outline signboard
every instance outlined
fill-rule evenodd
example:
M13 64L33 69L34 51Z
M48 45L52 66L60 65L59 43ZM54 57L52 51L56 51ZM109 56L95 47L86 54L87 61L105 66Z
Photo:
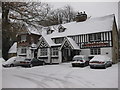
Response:
M83 47L100 47L107 46L109 44L107 43L86 43L88 44L83 44Z

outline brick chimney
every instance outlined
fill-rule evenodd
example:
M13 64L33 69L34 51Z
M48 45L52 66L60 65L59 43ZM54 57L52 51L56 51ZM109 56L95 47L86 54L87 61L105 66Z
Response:
M82 22L86 20L87 19L87 15L84 10L83 14L81 11L80 13L78 12L75 19L77 23L78 22Z

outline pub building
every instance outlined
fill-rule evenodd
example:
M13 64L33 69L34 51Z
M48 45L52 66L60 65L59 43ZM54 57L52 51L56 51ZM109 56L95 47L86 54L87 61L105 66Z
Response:
M70 61L72 60L72 58L76 55L87 55L91 56L98 55L107 55L107 56L112 58L113 63L117 63L118 61L118 32L116 23L115 16L114 14L108 15L101 17L91 18L87 18L87 14L85 12L81 13L83 12L76 14L76 21L75 21L68 23L57 25L47 27L43 27L42 29L42 33L37 44L38 45L37 50L38 50L37 54L37 58L44 60L45 62L50 64L59 63Z

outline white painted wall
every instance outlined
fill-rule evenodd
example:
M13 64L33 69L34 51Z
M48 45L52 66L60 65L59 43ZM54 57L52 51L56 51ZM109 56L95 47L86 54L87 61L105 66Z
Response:
M47 63L50 63L51 57L51 52L49 47L47 50L48 52L47 56L48 54L48 58Z
M111 59L112 57L112 47L108 47L104 48L101 48L101 55L106 55L110 57ZM79 54L84 55L90 55L90 49L81 49L81 53ZM107 55L107 53L108 53L108 54Z
M90 49L81 49L81 53L79 54L84 55L90 55Z
M40 49L38 49L37 58L41 57L40 56Z
M21 47L20 47L18 48L17 49L17 55L18 57L21 52Z
M58 63L62 63L62 53L60 49L58 52L59 58L58 59Z
M107 47L109 48L105 47L107 48L101 48L101 55L106 55L110 57L111 59L112 57L112 47ZM109 54L106 54L107 53Z
M27 50L27 58L31 59L31 51L29 47Z

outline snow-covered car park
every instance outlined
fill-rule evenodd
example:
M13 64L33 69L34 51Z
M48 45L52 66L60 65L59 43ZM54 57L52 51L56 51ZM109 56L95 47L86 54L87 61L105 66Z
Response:
M71 62L66 62L68 63L64 63L52 65L48 65L38 66L30 68L16 67L6 68L2 67L2 88L118 88L118 64L113 64L112 67L111 67L104 69L91 69L90 66L82 67L72 67L72 66Z

